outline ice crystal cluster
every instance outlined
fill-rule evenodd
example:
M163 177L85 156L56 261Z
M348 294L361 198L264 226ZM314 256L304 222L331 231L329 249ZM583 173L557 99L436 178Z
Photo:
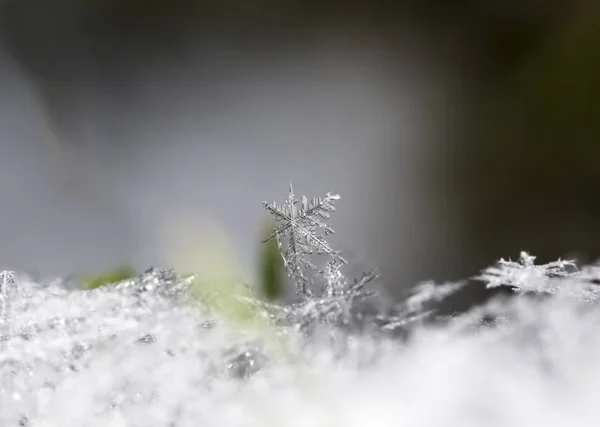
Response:
M571 260L535 265L535 258L524 252L516 262L502 260L469 282L440 284L429 282L418 284L395 307L366 303L376 298L371 286L378 276L373 272L349 280L338 267L344 263L339 252L331 249L317 228L326 230L323 213L330 211L337 196L296 203L292 193L286 206L270 206L282 220L273 237L279 239L288 270L305 298L289 306L268 303L247 292L227 296L248 308L251 317L240 324L197 297L195 276L180 276L176 272L151 269L135 278L93 290L74 290L60 282L38 283L9 271L0 272L0 426L54 427L214 427L423 426L428 427L563 426L596 426L600 417L600 346L599 265L577 268ZM445 317L435 316L438 303L458 292L467 292L469 286L512 288L512 294L494 298L467 311ZM309 266L318 251L327 259L322 273Z

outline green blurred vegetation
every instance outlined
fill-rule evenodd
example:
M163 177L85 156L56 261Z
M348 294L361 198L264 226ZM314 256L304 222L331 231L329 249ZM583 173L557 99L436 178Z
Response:
M260 295L268 301L276 301L280 299L284 296L285 288L285 277L283 261L275 238L261 244L260 258L261 276L259 285L260 291ZM276 225L274 221L266 221L263 227L263 232L261 241L272 233Z
M191 294L211 314L230 325L235 330L247 332L261 339L271 357L289 360L291 356L279 335L276 327L268 316L264 316L261 308L252 304L250 300L261 297L261 292L257 292L241 281L240 261L229 246L225 232L219 224L212 219L204 218L189 218L188 220L182 219L177 221L178 232L172 234L172 249L169 253L171 257L170 263L179 274L194 274L194 280L191 287ZM270 285L276 290L275 279ZM271 280L278 275L273 274Z
M81 288L86 290L95 289L100 287L117 283L121 281L133 278L138 274L132 266L126 265L122 265L110 270L96 274L89 274L82 277L79 282Z
M194 280L191 287L192 296L198 301L202 303L204 308L222 320L229 323L236 329L250 331L267 338L270 343L277 343L273 326L269 319L259 315L256 307L249 303L248 299L260 298L260 292L245 284L241 278L245 275L240 261L229 244L225 231L214 219L193 216L189 218L177 218L172 228L166 230L168 235L168 262L180 275L194 274Z

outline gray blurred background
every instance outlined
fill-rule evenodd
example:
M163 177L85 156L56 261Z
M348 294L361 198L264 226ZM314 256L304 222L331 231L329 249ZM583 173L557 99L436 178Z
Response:
M331 191L343 196L332 219L335 243L359 270L377 266L393 295L423 279L454 280L469 276L501 257L517 257L520 250L529 250L544 260L570 255L589 262L600 255L600 148L598 144L600 79L600 9L594 1L477 0L321 1L101 0L3 0L0 11L0 265L37 272L43 276L99 270L129 261L139 268L168 263L172 235L187 236L190 245L205 245L196 225L208 223L222 231L239 262L244 280L256 280L261 226L266 216L260 201L284 201L290 180L298 192L313 197Z

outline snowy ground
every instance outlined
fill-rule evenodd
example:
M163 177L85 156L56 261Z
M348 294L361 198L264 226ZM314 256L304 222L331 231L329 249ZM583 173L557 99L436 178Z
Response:
M566 261L537 267L525 254L517 263L506 262L482 274L482 286L510 286L519 291L510 299L498 299L441 322L414 324L406 341L373 333L349 336L325 322L321 333L304 339L294 326L276 326L265 310L253 311L256 316L241 323L189 300L188 282L162 273L148 273L135 281L121 283L117 288L88 291L66 291L59 286L37 285L19 277L2 285L0 360L0 426L22 425L67 427L98 426L405 426L597 426L600 373L600 313L595 283L600 271L594 266L579 270ZM434 300L449 288L422 286L406 306L418 307L429 298Z

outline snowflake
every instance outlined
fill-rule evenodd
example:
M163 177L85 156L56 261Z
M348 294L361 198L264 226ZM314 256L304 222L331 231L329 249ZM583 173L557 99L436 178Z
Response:
M298 294L307 298L312 296L312 279L304 274L305 269L315 270L316 266L311 262L310 257L316 249L317 254L327 254L334 262L346 264L346 260L341 256L339 251L333 250L325 240L325 236L334 233L333 229L324 222L329 218L329 212L335 211L334 203L341 197L336 194L327 193L325 197L314 198L309 202L306 196L301 196L301 207L297 206L298 201L295 197L291 183L288 199L284 205L278 205L275 201L271 204L263 202L264 207L275 217L276 221L282 223L264 242L276 237L288 276L295 281ZM287 242L287 247L282 249L282 236ZM318 228L324 230L319 232Z
M521 252L518 262L502 259L498 262L498 266L490 267L484 270L482 274L476 277L475 279L486 283L486 288L495 288L501 286L507 286L512 288L517 291L526 291L555 293L556 289L560 282L553 279L565 279L577 274L577 268L575 263L570 260L560 260L540 265L535 265L535 257L525 252Z

